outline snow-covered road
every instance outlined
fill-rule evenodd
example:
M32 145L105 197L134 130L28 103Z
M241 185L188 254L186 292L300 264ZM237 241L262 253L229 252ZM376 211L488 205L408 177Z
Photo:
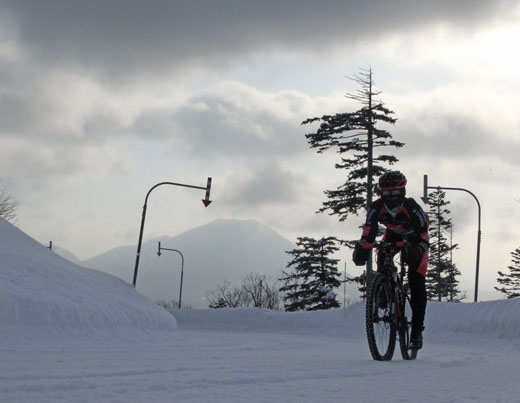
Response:
M518 346L511 342L496 343L482 338L465 342L460 339L451 344L438 344L429 339L417 361L402 361L397 351L392 362L376 362L372 360L364 341L341 337L253 332L232 332L208 330L179 330L170 342L155 344L107 345L83 347L71 343L61 346L1 350L0 398L2 402L122 402L285 402L403 402L410 401L433 402L517 402L520 395L520 353Z

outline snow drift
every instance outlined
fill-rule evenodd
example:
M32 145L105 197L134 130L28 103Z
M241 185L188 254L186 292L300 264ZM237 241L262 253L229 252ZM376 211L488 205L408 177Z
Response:
M361 302L344 309L313 312L295 312L291 313L252 308L227 309L175 310L170 314L134 290L132 286L121 280L108 274L76 265L62 258L40 244L4 220L0 219L0 327L4 343L11 341L18 343L25 339L63 343L64 337L96 342L115 340L147 340L170 338L177 325L182 329L285 333L346 337L364 340L364 306ZM426 321L426 337L448 342L452 339L466 340L470 337L489 336L512 340L520 340L520 300L501 300L473 303L428 303ZM464 334L464 337L453 337L453 333Z
M176 328L175 319L164 310L137 292L129 285L120 279L99 271L81 267L62 258L40 244L4 220L0 218L0 324L3 340L11 339L16 342L25 339L47 339L51 341L59 334L67 334L72 337L95 341L102 338L131 339L148 338L150 334L163 336Z
M180 328L204 330L224 330L228 331L289 333L305 335L342 336L356 339L365 337L365 307L362 301L345 308L322 311L298 312L282 312L253 308L235 308L212 310L172 310L171 312L176 318ZM470 337L487 336L511 340L520 340L520 299L467 303L449 303L429 302L427 307L425 337L453 339L453 333L462 333L465 337L458 337L462 342Z

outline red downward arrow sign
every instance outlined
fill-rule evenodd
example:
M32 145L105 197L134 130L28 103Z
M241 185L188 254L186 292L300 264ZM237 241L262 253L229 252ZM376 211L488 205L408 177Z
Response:
M205 199L202 199L202 201L205 207L208 207L211 202L213 201L209 200L211 187L212 179L211 177L208 177L206 190L206 194Z

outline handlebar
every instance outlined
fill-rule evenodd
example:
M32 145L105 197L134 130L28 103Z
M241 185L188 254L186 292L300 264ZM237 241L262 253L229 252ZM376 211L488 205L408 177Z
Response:
M376 248L380 246L391 246L397 248L401 248L405 247L406 243L405 241L391 242L379 241L381 242L369 243L360 243L361 247L364 249L369 249Z
M415 235L415 232L410 230L402 232L398 232L388 229L387 230L395 233L404 239L401 241L389 242L382 240L377 242L371 243L360 243L363 249L371 249L381 247L383 246L397 248L401 248L405 247L408 243L408 238Z

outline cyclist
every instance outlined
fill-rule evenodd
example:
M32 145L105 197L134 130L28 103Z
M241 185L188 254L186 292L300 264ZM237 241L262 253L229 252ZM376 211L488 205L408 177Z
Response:
M378 232L380 222L387 228L384 235L384 239L390 242L394 242L402 240L399 233L412 232L412 236L407 236L408 246L403 252L405 260L408 265L408 278L411 295L412 321L412 328L410 340L410 349L421 349L423 343L422 332L424 328L424 320L427 298L425 283L425 278L427 269L429 241L428 232L429 221L426 214L414 199L405 197L407 180L405 176L399 171L388 171L381 176L378 183L378 189L381 197L372 203L369 207L361 238L354 249L353 258L355 264L361 266L366 264L369 254L369 250L362 247L362 243L373 243ZM382 268L383 256L378 256L378 271Z

